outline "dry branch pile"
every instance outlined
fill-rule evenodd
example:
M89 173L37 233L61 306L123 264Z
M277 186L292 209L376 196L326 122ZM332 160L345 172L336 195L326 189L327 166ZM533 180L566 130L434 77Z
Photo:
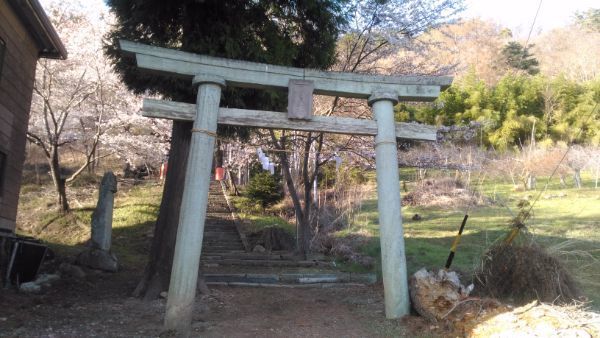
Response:
M353 263L360 265L366 268L372 268L376 262L371 256L365 255L359 252L359 248L365 245L369 241L369 237L356 234L340 237L335 236L329 233L324 233L315 237L311 244L311 250L321 253L334 256L341 261Z
M534 245L509 245L503 244L492 247L486 254L483 259L482 265L475 278L478 289L488 296L511 300L514 303L520 305L528 303L534 300L551 303L569 303L575 300L579 300L581 295L572 276L558 259L550 255L543 249Z
M295 247L295 239L284 229L275 226L271 226L262 229L256 232L252 232L245 234L248 240L251 248L253 248L258 245L263 246L267 251L278 250L285 250L292 251Z
M450 178L444 178L440 179L427 179L416 185L415 189L404 195L402 201L403 205L420 206L452 206L456 207L474 205L484 205L489 202L484 196L466 187L461 181Z

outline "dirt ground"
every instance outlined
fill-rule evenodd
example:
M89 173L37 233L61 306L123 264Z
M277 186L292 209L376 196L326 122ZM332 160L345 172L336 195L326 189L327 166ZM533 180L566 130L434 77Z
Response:
M318 288L258 288L215 286L208 295L198 295L193 324L193 336L212 337L320 337L431 336L440 335L436 328L419 317L412 317L402 320L385 320L382 286ZM41 294L36 295L19 293L8 289L0 289L0 337L88 337L94 336L115 337L157 337L161 335L166 300L161 299L150 302L144 302L130 296L140 275L140 271L125 270L115 274L89 272L84 279L61 279Z

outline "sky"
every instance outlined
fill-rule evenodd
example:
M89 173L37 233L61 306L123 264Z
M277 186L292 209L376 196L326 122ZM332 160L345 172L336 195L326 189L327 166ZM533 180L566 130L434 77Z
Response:
M465 0L466 10L459 16L465 18L480 17L484 19L490 19L511 30L514 36L520 38L526 38L533 21L540 0ZM540 9L532 34L534 36L557 27L564 26L572 22L575 12L600 7L600 0L543 0ZM93 12L93 8L106 7L104 0L84 0L85 6ZM45 7L50 3L64 0L41 0L42 5Z
M514 36L526 38L536 13L540 0L465 0L466 10L461 17L467 18L480 17L484 19L491 19L505 27L511 29ZM600 0L543 0L540 9L532 34L533 36L552 29L569 24L573 19L575 12L579 11L583 11L593 7L600 8Z

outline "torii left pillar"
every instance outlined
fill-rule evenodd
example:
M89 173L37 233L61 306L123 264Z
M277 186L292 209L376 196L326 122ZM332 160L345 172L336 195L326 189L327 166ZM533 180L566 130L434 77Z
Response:
M168 296L164 326L168 330L175 330L179 336L188 336L190 328L195 300L206 213L217 124L217 120L222 87L226 84L222 78L210 76L198 75L193 78L193 85L198 87L196 106L196 114L192 131L190 149L188 157L183 196L180 208L180 214Z

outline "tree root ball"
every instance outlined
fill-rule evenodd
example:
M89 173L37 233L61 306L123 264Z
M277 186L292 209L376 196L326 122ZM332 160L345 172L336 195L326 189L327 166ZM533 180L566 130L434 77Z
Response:
M494 246L484 255L481 266L475 277L476 290L488 296L509 300L518 305L526 304L534 300L551 303L567 303L580 298L581 294L569 272L559 259L550 255L543 249L534 245L509 245L504 244Z
M468 297L472 287L462 285L460 281L459 276L456 272L443 270L431 271L422 268L410 277L409 285L411 301L414 308L420 315L433 322L443 319L463 300Z

